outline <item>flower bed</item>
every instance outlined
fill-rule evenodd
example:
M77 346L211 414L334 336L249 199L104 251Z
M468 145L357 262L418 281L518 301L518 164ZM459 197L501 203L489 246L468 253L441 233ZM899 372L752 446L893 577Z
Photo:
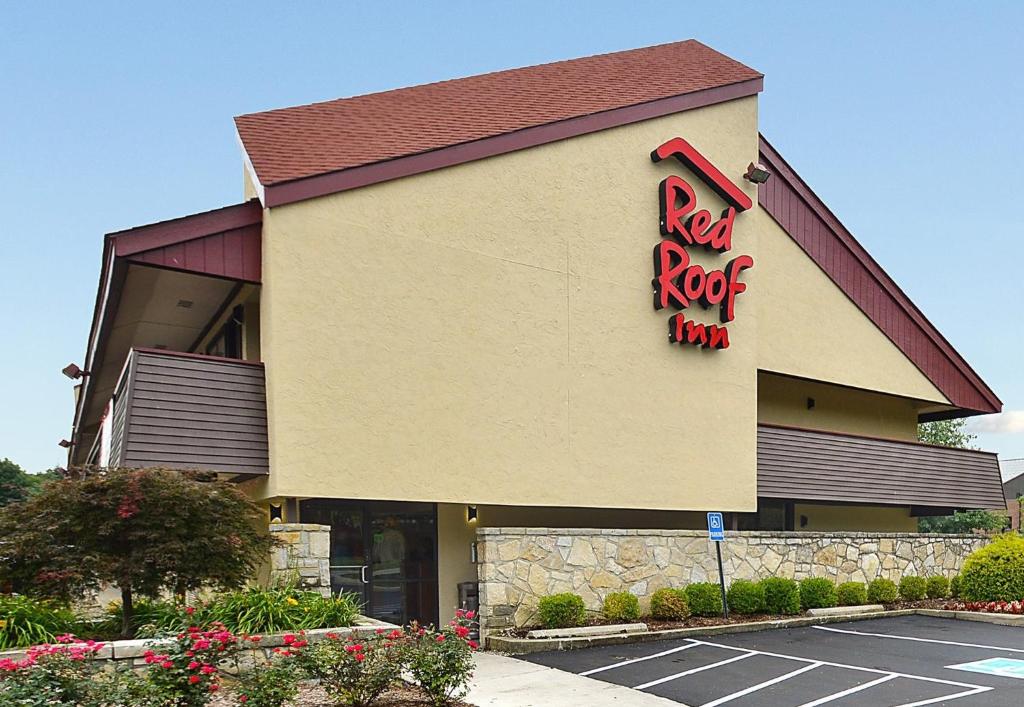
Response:
M473 664L471 654L478 646L470 638L474 613L460 611L452 622L439 629L413 624L404 628L378 625L354 630L297 632L274 636L235 634L218 623L202 629L193 625L173 638L147 641L82 642L67 634L58 642L0 655L0 704L20 704L32 707L53 704L73 704L94 706L172 704L182 707L202 707L224 692L232 695L228 704L245 704L249 707L278 707L299 697L296 705L333 704L337 705L408 704L454 705L465 695ZM401 677L409 674L426 702L411 701ZM300 683L311 678L317 680L322 697Z
M1020 615L1024 614L1024 601L1018 600L1013 601L997 601L983 602L979 601L971 602L946 602L942 608L949 610Z

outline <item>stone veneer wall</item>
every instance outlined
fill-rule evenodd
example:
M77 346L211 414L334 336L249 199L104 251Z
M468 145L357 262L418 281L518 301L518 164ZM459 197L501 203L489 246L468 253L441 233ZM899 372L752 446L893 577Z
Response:
M270 533L283 544L271 550L270 580L272 584L291 581L297 577L302 588L312 591L318 591L324 596L331 596L331 580L329 567L330 547L330 525L294 523L276 523L270 523Z
M625 590L639 596L642 608L648 609L651 594L659 588L706 581L717 581L717 565L714 548L705 531L517 528L482 528L477 531L482 629L488 630L535 623L538 598L563 591L581 594L588 609L600 611L606 594ZM837 581L869 581L879 576L897 581L905 574L952 576L957 573L965 556L986 542L985 537L926 534L847 532L751 532L730 532L721 547L726 581L777 576L792 578L827 577Z

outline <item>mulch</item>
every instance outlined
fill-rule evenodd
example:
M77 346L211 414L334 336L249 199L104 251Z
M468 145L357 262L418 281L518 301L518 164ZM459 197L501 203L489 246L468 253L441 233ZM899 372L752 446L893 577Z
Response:
M414 686L403 683L392 688L385 693L373 703L373 707L431 707L432 703L427 699L419 689ZM286 703L286 707L336 707L337 703L330 701L325 693L319 686L311 684L302 684L298 696L290 702ZM209 704L213 707L238 707L239 704L230 691L227 690L217 695ZM471 707L467 702L457 700L450 703L451 707Z
M654 619L650 617L642 617L637 620L647 624L649 630L655 631L685 628L699 628L742 623L776 621L796 618L809 615L805 612L793 615L751 614L739 614L731 613L727 620L721 616L707 617L692 616L682 621L670 621ZM911 609L944 609L949 599L926 599L918 601L901 601L884 605L886 610ZM524 639L529 631L539 628L539 626L500 630L497 635ZM586 626L597 626L624 623L628 622L607 620L602 617L593 617L587 621Z

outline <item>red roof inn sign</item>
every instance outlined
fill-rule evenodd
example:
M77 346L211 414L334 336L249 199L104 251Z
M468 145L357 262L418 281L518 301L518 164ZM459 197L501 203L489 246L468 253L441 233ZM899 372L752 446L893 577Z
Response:
M719 307L719 320L724 324L735 319L735 299L747 286L738 280L742 271L753 266L753 259L745 254L731 259L722 270L707 270L691 261L687 247L700 246L711 252L724 253L731 249L735 215L752 207L750 198L686 141L678 137L668 141L651 153L652 161L657 162L675 156L729 205L716 222L708 209L699 209L693 188L681 177L673 175L663 180L659 186L660 206L660 230L663 238L654 249L654 308L659 310L669 307L682 311L697 301L703 308ZM669 338L671 342L695 345L712 349L725 349L730 345L726 326L690 321L680 312L669 318Z

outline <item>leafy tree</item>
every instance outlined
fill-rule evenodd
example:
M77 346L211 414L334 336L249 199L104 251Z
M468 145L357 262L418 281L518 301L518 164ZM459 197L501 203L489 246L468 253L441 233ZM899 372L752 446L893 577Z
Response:
M966 428L967 419L961 418L944 420L923 423L918 425L918 440L925 443L949 447L967 449L976 449L971 443L976 439L976 435L969 433Z
M24 500L39 490L45 482L59 478L61 475L58 469L51 469L39 474L31 474L27 472L19 465L9 459L5 458L0 461L0 508L16 501Z
M992 531L1003 529L1007 522L1007 514L982 510L971 510L962 512L956 512L951 516L924 517L919 519L919 532L956 534L969 534L975 530ZM973 442L977 437L966 430L966 419L959 418L918 424L918 437L921 442L955 448L974 449Z
M45 485L38 494L0 509L0 537L5 538L0 554L0 581L7 580L26 594L67 599L107 583L119 586L122 598L122 634L131 636L133 601L136 596L155 597L167 590L179 593L204 587L227 589L240 587L255 571L273 545L262 510L234 486L184 472L158 469L138 470L85 471Z

